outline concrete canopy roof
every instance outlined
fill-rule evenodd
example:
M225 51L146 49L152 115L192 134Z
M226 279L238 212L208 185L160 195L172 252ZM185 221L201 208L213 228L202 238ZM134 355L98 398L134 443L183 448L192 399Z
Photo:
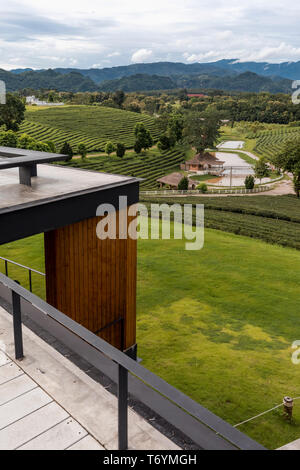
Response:
M37 152L32 155L27 154L28 164L38 165L38 176L31 176L31 187L19 183L18 172L19 160L27 157L21 155L23 149L13 149L0 147L0 162L3 155L6 161L15 157L8 157L7 154L13 154L18 160L16 164L0 171L0 244L51 230L87 219L96 216L97 207L103 203L111 203L118 211L120 195L127 196L129 205L137 203L139 199L139 180L135 177L115 175L98 172L76 169L65 166L39 164L48 160L53 161L58 156L65 160L66 156Z

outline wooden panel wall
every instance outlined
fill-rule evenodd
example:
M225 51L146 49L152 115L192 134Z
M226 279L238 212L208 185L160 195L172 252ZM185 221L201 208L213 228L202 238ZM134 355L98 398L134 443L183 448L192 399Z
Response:
M73 319L94 333L120 318L124 318L124 348L126 349L136 344L136 279L137 241L130 239L118 239L118 223L117 227L117 240L100 240L96 233L96 227L100 219L98 216L78 223L45 233L45 254L47 302ZM122 323L120 322L103 330L98 335L121 350L122 343L121 328Z

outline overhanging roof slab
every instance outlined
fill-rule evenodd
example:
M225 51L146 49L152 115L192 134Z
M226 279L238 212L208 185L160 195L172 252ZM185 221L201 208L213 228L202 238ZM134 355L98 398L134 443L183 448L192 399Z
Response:
M127 196L129 205L137 203L139 199L139 180L136 178L77 169L60 166L42 164L38 166L38 177L32 177L31 186L19 184L18 171L18 164L13 168L4 169L0 171L0 244L6 243L51 230L87 219L96 216L97 207L103 203L113 204L117 211L119 204L119 196ZM12 150L20 152L20 148ZM2 151L0 146L0 160Z

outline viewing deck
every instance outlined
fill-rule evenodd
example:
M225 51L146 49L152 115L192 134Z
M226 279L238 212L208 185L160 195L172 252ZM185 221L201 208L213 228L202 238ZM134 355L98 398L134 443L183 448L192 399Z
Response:
M118 409L117 398L83 372L75 365L23 325L23 332L25 348L25 358L21 361L13 361L14 351L12 318L4 309L0 307L0 450L8 449L37 450L112 450L118 448ZM129 449L176 450L177 446L129 408Z

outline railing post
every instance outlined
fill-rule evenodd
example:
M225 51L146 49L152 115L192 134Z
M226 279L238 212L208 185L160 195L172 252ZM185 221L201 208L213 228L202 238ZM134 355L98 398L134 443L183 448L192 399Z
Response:
M8 276L8 263L6 259L5 262L5 275Z
M22 327L21 310L20 295L12 291L13 318L14 339L15 347L15 358L18 360L23 358L24 357L23 352L23 348Z
M128 450L128 371L123 366L119 365L118 368L118 446L119 450Z
M29 268L29 289L31 293L32 291L32 272Z

